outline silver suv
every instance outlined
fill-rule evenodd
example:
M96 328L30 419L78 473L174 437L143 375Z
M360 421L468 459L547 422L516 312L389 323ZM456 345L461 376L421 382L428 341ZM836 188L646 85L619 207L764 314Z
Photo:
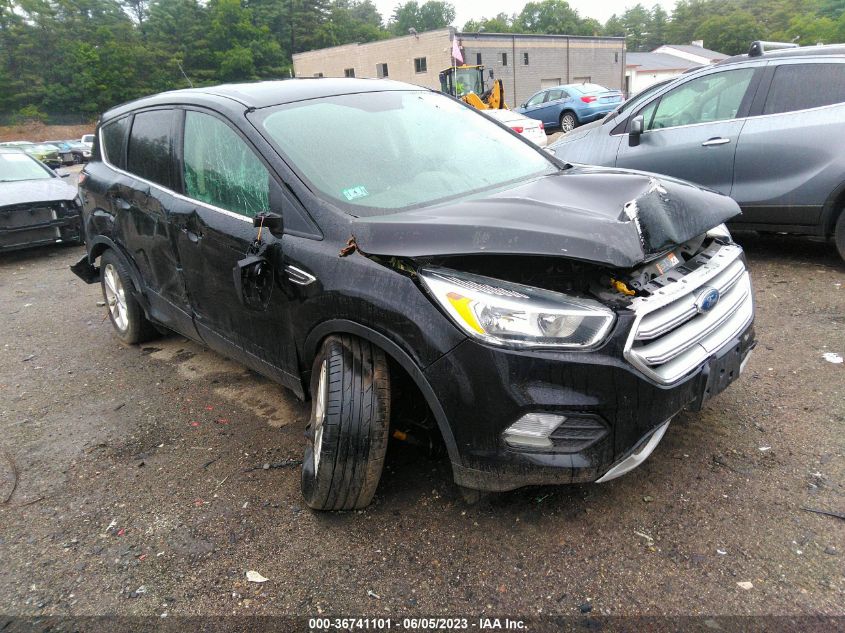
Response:
M845 258L845 103L845 44L766 50L768 43L754 42L748 55L736 56L688 74L628 102L601 121L574 130L551 146L558 158L572 162L632 168L683 178L729 195L739 203L743 213L732 221L733 228L794 233L835 239L840 254Z

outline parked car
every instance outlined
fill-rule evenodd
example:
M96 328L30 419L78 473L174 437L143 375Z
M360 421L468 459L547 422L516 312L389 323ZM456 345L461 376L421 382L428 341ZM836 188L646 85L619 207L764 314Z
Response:
M62 166L62 162L59 156L59 151L55 146L42 143L34 143L25 145L21 144L18 148L51 168L55 169Z
M73 155L74 163L79 164L87 162L90 160L91 154L91 147L77 140L66 140L65 142L70 148Z
M766 51L756 46L751 55L736 56L681 77L596 126L566 135L551 147L559 158L569 161L639 169L686 179L729 195L739 203L743 213L731 221L734 228L792 233L834 238L841 255L845 258L845 156L841 150L845 131L845 45L827 45Z
M80 243L80 209L76 188L68 184L52 170L31 156L17 149L0 148L0 251L60 242L69 243Z
M63 165L70 165L75 164L74 154L70 145L65 141L44 141L43 144L55 147L58 151L59 159Z
M527 117L512 110L500 109L490 109L481 111L488 116L500 122L538 146L543 147L547 145L548 141L543 122Z
M94 146L93 145L95 138L95 134L86 134L81 137L80 142L85 145L90 149Z
M121 105L102 115L92 159L81 173L86 254L72 269L88 283L100 282L117 338L137 344L164 327L199 341L275 380L312 402L301 487L310 508L347 509L367 506L377 487L392 426L400 438L439 433L451 460L455 481L466 490L507 490L530 484L606 481L633 469L653 451L674 415L686 406L696 409L738 377L754 344L751 286L742 251L722 225L740 210L730 198L669 178L621 170L569 166L449 96L400 82L356 79L292 80L173 91ZM315 137L332 138L331 144L314 144Z
M514 111L543 122L547 130L551 128L558 128L564 132L569 132L577 126L600 119L622 102L623 98L621 91L609 89L596 84L586 83L582 84L569 84L542 90L534 95Z

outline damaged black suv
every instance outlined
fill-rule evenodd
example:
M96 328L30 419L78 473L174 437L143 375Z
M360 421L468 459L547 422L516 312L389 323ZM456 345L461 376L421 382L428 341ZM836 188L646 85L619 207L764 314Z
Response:
M752 289L743 254L722 224L740 211L732 199L676 180L630 171L567 165L458 101L418 87L384 80L312 79L213 87L164 93L114 108L102 116L92 157L81 180L86 256L72 268L87 282L100 281L118 338L135 344L168 327L277 380L313 404L302 474L302 494L313 509L352 509L368 505L378 484L390 434L439 433L451 460L455 481L466 490L502 491L530 484L606 481L633 469L653 451L674 415L685 407L697 408L739 376L754 344Z

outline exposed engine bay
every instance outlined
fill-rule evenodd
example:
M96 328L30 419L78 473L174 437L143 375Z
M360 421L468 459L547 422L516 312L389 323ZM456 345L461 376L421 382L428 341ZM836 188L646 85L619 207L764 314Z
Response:
M695 237L636 268L624 270L615 270L593 264L557 257L506 255L471 255L437 258L426 261L435 265L493 278L564 293L590 295L613 307L625 307L634 297L651 295L666 286L677 281L706 262L710 250L718 250L720 244L731 242L727 232L712 231Z

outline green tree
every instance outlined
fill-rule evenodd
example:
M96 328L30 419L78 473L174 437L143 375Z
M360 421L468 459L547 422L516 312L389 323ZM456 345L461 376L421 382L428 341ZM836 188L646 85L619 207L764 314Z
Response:
M514 25L514 30L520 32L551 34L581 34L582 28L582 21L578 13L564 0L543 0L539 2L528 2L517 16Z
M448 2L429 0L421 5L414 0L397 5L388 27L393 34L398 36L407 35L411 29L421 32L442 28L451 25L455 18L455 10L453 5Z
M744 11L737 10L727 15L714 15L705 20L694 33L696 39L702 39L706 48L730 55L747 52L751 41L764 38L764 29L751 14Z
M504 13L500 13L491 18L483 18L479 20L471 20L466 23L462 30L469 32L475 32L484 31L490 33L504 33L511 32L515 18Z

